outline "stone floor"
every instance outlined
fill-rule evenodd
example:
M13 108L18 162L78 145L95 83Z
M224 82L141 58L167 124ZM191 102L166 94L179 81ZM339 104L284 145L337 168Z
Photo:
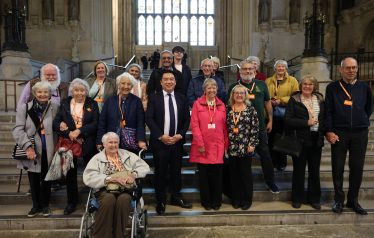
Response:
M147 234L146 238L224 238L228 237L233 238L247 238L251 237L260 238L270 237L275 238L305 238L303 237L314 238L320 237L327 238L341 238L345 237L354 238L370 238L374 237L374 227L372 224L362 225L309 225L287 226L259 226L223 227L186 228L149 228ZM56 238L69 238L78 237L80 231L76 230L67 230L63 231L24 231L16 232L0 231L0 238L21 238L25 237L32 238L47 238L51 237Z

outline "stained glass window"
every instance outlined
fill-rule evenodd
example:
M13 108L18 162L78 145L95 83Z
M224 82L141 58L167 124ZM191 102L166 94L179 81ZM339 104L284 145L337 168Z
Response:
M215 25L214 20L215 4L214 6L215 0L137 0L137 11L138 15L137 26L137 45L161 45L165 42L185 42L195 46L202 46L206 45L210 46L214 46L215 42Z
M148 16L147 19L147 45L153 45L154 43L153 36L154 38L153 31L153 18L152 16Z
M164 41L167 42L171 42L171 20L170 16L166 16L164 22L165 22L164 25L165 32L164 33L164 38L165 36Z
M181 20L181 42L188 42L188 20L186 16L183 16Z

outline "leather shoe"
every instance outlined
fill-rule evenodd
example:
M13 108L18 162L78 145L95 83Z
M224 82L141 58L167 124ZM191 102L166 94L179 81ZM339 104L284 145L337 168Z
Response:
M293 202L292 203L292 207L297 209L301 207L301 203Z
M343 211L343 207L345 206L341 203L335 203L332 209L333 212L338 213L342 213Z
M220 206L213 206L213 209L217 211L220 209Z
M247 210L251 207L248 205L244 205L243 207L242 205L242 210Z
M279 167L281 166L277 167L277 170L280 171L284 171L286 167Z
M236 204L235 205L234 203L233 208L236 209L240 208L240 206Z
M346 207L351 208L355 211L355 213L362 215L368 215L368 213L357 203L348 203L347 201Z
M313 203L315 204L311 204L311 205L314 209L319 210L321 209L321 205L318 203Z
M157 214L162 215L165 211L165 204L164 203L160 203L156 206L156 210Z
M188 208L188 209L192 208L192 204L185 202L181 199L179 200L173 200L171 201L171 205L180 206L182 208Z
M211 207L210 206L206 206L205 208L204 206L205 210L210 211L211 209Z
M74 204L68 204L64 211L64 215L69 215L74 212L76 205Z

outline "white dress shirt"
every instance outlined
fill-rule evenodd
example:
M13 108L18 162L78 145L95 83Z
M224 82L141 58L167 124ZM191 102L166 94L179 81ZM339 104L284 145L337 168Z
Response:
M169 102L169 97L167 92L163 90L164 100L165 113L164 128L164 133L165 135L169 135L170 125L170 121ZM176 99L175 100L174 90L171 94L172 101L173 103L175 118L175 133L176 135L178 120L177 116L178 118Z

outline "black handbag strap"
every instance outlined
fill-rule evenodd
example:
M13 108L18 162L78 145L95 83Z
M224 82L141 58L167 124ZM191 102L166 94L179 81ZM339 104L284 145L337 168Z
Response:
M282 138L281 136L282 140L287 130L288 129L290 128L287 126L286 125L284 131L283 129ZM296 128L295 130L294 128L295 143L297 139L297 137Z

